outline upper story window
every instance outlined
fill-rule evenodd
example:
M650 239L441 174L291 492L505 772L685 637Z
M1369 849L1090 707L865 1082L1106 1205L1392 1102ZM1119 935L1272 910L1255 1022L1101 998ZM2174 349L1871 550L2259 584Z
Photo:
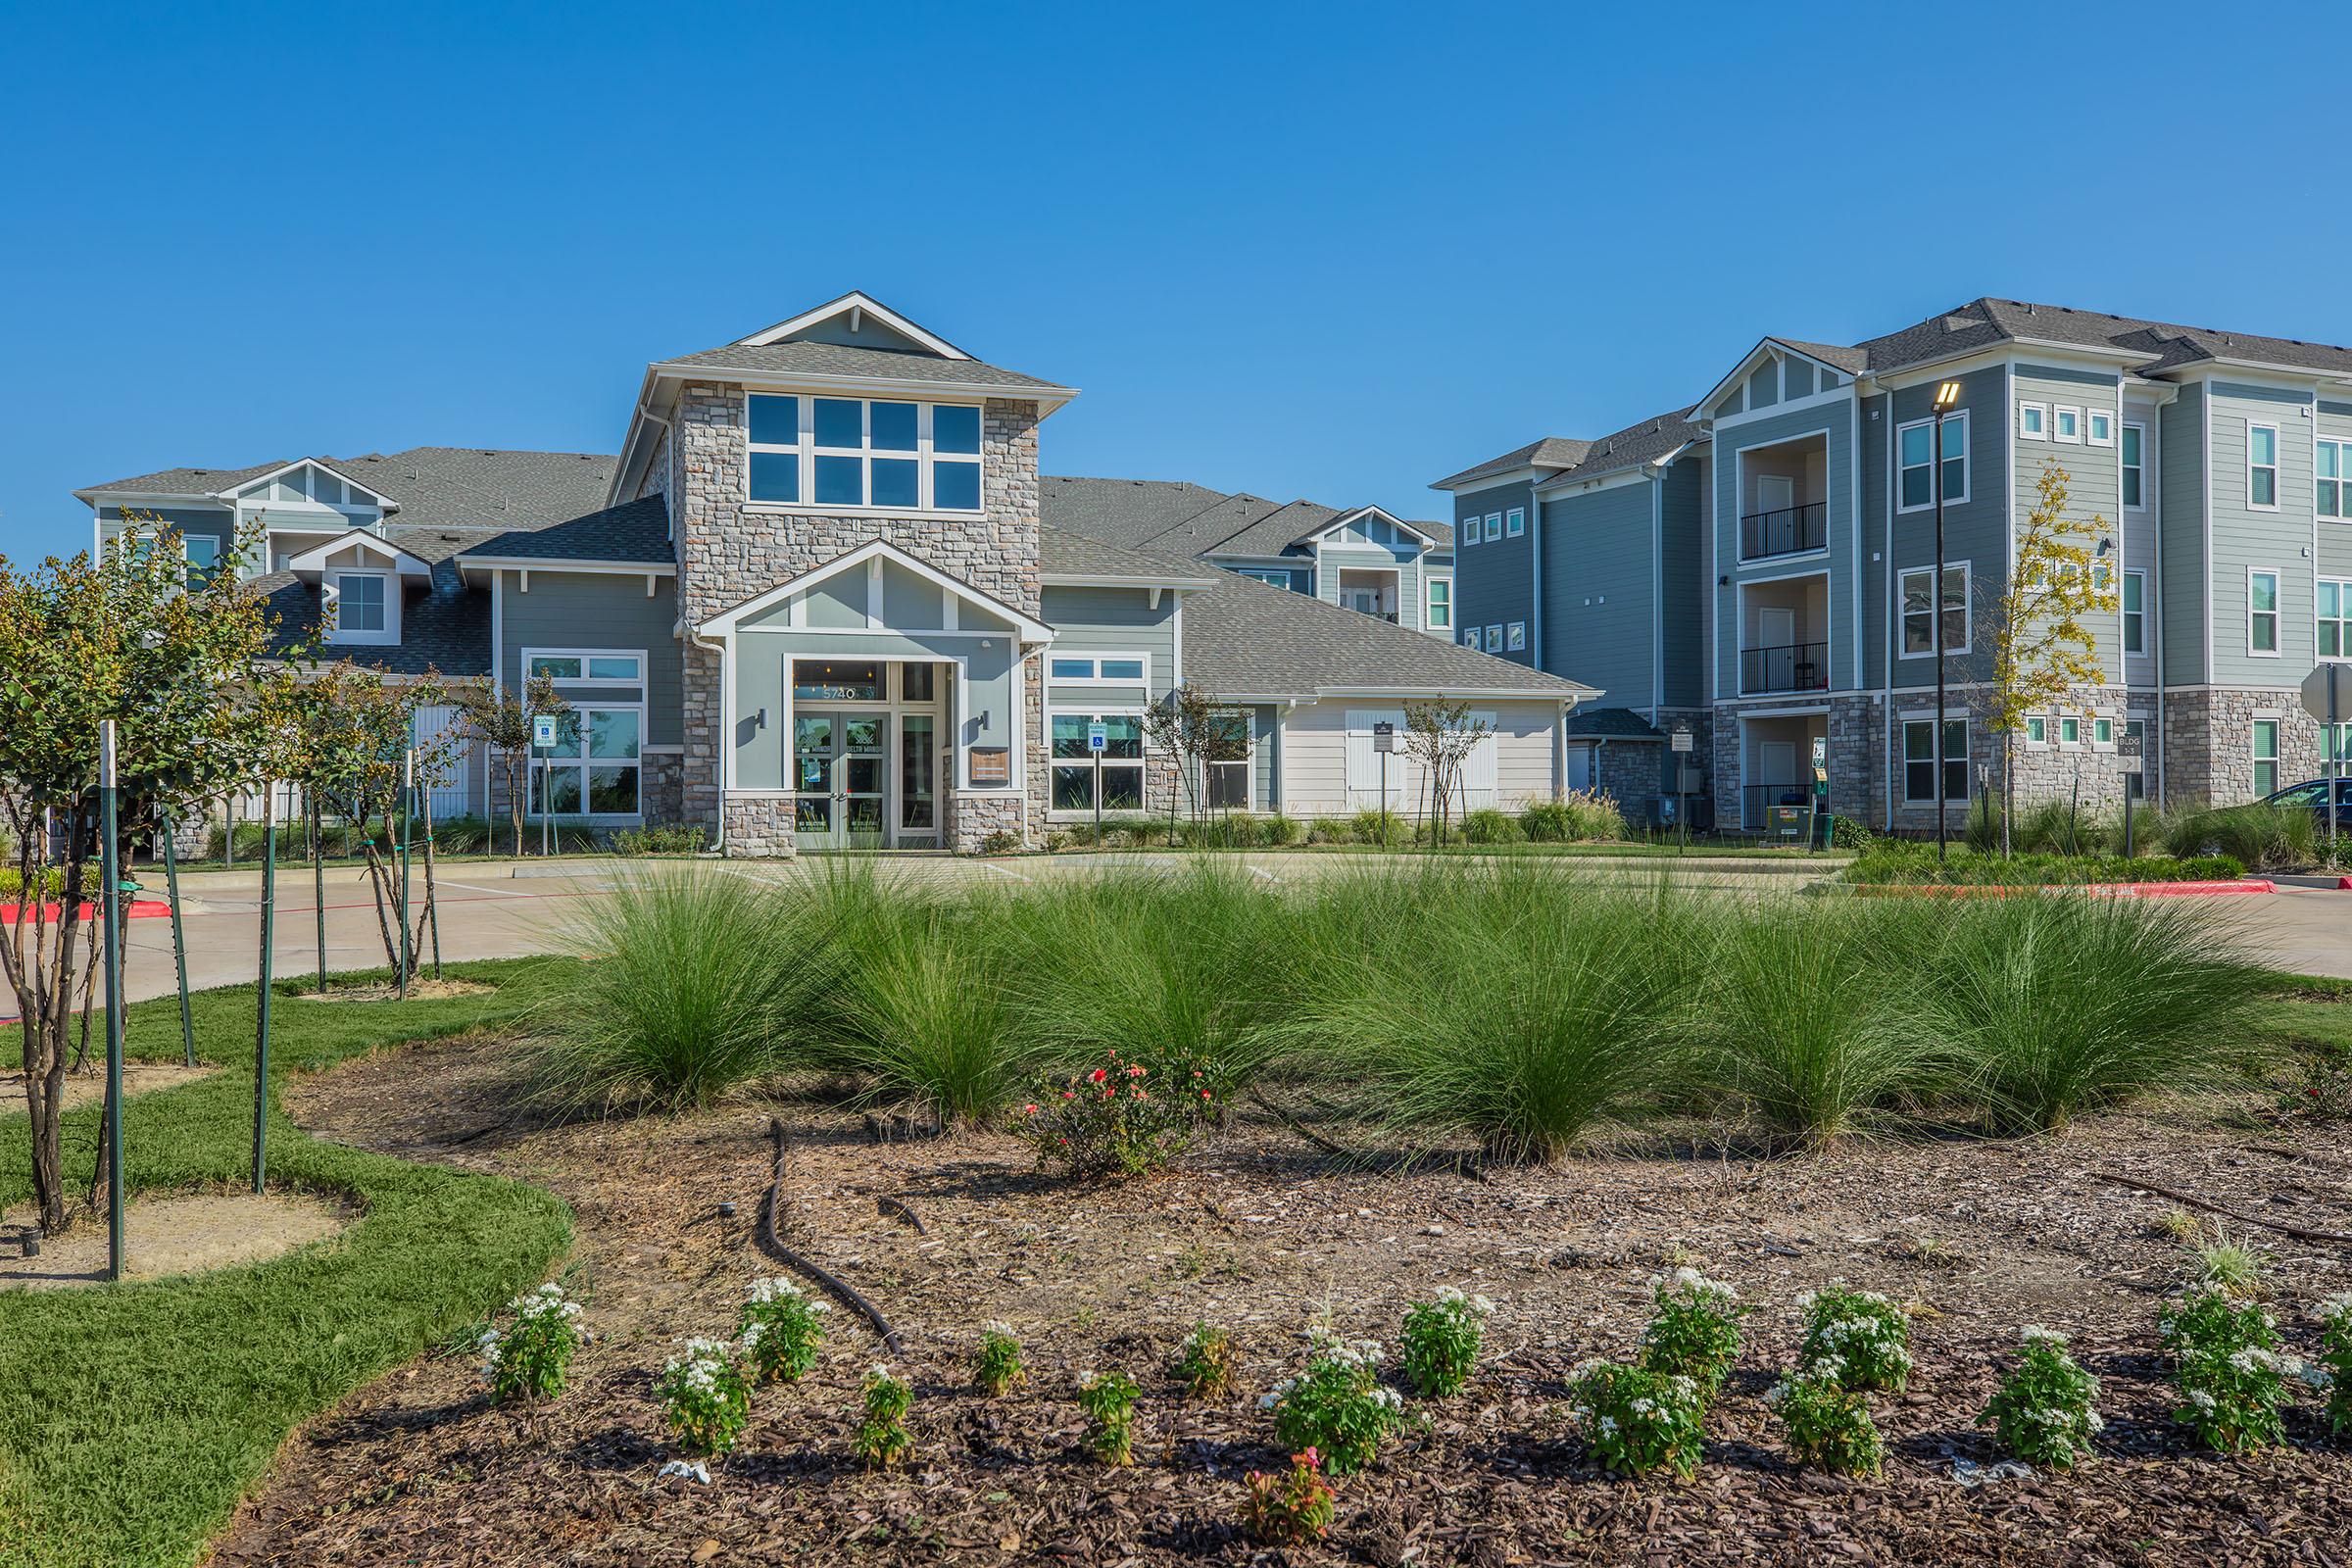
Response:
M2248 606L2249 610L2248 650L2253 656L2278 657L2280 653L2278 634L2278 573L2269 570L2251 570L2249 574Z
M2098 446L2111 446L2114 441L2114 415L2108 410L2089 410L2085 417L2085 431L2088 444Z
M391 577L385 572L346 570L333 573L328 580L333 590L332 623L327 640L338 643L384 643L398 640L393 612L397 602L391 590Z
M1278 568L1241 568L1238 573L1277 588L1290 589L1294 586L1293 574L1289 570Z
M750 396L747 498L754 502L809 507L973 513L981 511L981 412L976 406L756 394Z
M2145 653L2144 588L2146 573L2140 570L2127 570L2122 577L2121 606L2124 647L2127 654L2140 655Z
M1480 541L1482 524L1480 516L1473 515L1459 520L1456 527L1457 544L1465 548L1476 545Z
M2082 439L2082 412L2079 407L2057 406L2052 408L2052 439L2062 443L2080 443Z
M2317 582L2317 655L2323 659L2352 658L2352 581L2322 579Z
M1491 543L1502 537L1502 515L1498 513L1487 514L1485 519L1484 538Z
M1058 683L1102 683L1134 685L1145 682L1147 669L1147 655L1078 656L1053 656L1050 667L1052 678Z
M2253 509L2276 510L2278 504L2278 431L2275 425L2249 423L2247 440L2247 504Z
M1936 498L1934 468L1932 462L1934 419L1926 419L1904 425L1897 431L1899 511L1914 511L1932 506ZM1968 501L1969 477L1968 448L1969 416L1965 409L1944 416L1942 428L1942 499L1949 505Z
M2122 429L2121 463L2122 466L2122 501L2125 508L2131 510L2145 510L2143 456L2145 434L2144 425L2127 422Z
M1526 514L1524 509L1514 508L1507 513L1507 536L1516 537L1525 534Z
M2315 455L2316 474L2316 511L2320 517L2338 519L2352 518L2352 441L2322 440L2316 443Z
M1427 582L1427 626L1433 630L1449 630L1452 626L1451 582L1447 578L1432 576Z
M1904 569L1899 575L1902 648L1900 658L1931 655L1930 604L1934 597L1935 572L1933 567ZM1942 629L1943 651L1950 654L1969 650L1971 623L1968 564L1946 563L1942 580Z
M2021 438L2038 440L2047 438L2048 428L2048 410L2046 405L2038 402L2023 402L2019 408L2019 434Z
M532 678L542 677L563 682L609 682L620 684L639 684L643 679L642 658L634 654L581 653L532 654L526 673Z

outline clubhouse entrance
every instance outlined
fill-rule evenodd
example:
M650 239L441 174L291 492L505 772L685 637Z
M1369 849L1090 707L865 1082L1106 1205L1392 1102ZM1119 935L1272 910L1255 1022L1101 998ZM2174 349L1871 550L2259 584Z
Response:
M796 845L806 851L939 848L943 712L951 710L952 665L932 662L819 659L793 661L792 752L790 761Z

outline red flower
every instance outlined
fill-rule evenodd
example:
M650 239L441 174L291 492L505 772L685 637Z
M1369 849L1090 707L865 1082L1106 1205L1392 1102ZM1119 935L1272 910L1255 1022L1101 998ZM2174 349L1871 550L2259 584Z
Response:
M1038 1113L1040 1107L1035 1103L1029 1103L1023 1106L1023 1114L1032 1116Z
M1075 1092L1066 1088L1062 1093L1062 1098L1067 1099L1075 1099Z
M1320 1469L1320 1455L1317 1448L1311 1445L1293 1456L1294 1461L1310 1469Z
M1140 1088L1135 1088L1131 1092L1134 1099L1140 1102L1148 1099L1147 1093Z
M1127 1074L1131 1077L1139 1077L1146 1075L1147 1069L1139 1064L1127 1067Z
M1105 1069L1098 1067L1090 1076L1093 1083L1100 1084L1104 1082L1107 1076Z
M1208 1101L1212 1098L1210 1091L1203 1089L1200 1091L1200 1100Z

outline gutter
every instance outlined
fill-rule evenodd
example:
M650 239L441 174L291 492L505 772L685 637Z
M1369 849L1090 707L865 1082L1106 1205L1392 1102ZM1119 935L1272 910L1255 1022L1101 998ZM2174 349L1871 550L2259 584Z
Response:
M724 642L714 642L696 631L687 629L687 642L716 655L719 659L721 730L715 754L718 775L719 810L712 853L714 857L723 858L726 845L725 793L729 752L732 742L726 715L731 705L725 701L725 687L729 674Z

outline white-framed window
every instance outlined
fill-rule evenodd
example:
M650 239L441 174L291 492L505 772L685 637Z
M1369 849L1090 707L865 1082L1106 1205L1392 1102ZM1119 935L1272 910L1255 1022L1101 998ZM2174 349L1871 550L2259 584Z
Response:
M1463 646L1474 651L1483 650L1482 632L1480 627L1472 626L1463 631Z
M2079 444L2082 440L2082 410L2079 407L2061 405L2052 407L2051 431L2052 439L2057 442Z
M1520 508L1511 508L1507 514L1506 534L1511 537L1518 537L1524 535L1526 524L1526 516L1525 510Z
M399 600L395 577L385 571L346 569L331 573L327 581L331 591L330 619L327 641L340 644L384 645L398 642Z
M2322 439L2315 445L2315 509L2320 517L2339 520L2352 519L2352 441Z
M1492 513L1485 517L1484 536L1489 543L1497 540L1502 536L1502 517L1500 513Z
M1049 655L1049 676L1055 685L1105 685L1136 686L1148 684L1149 655L1141 652L1077 655Z
M1930 603L1934 595L1935 572L1933 566L1904 569L1899 576L1902 644L1900 658L1926 657L1932 654ZM1969 650L1972 631L1968 563L1946 563L1943 573L1942 630L1945 653L1965 653Z
M644 682L644 655L640 653L575 649L533 649L523 651L525 679L543 677L567 684L636 686Z
M1907 423L1897 430L1898 476L1898 512L1913 512L1933 507L1935 500L1935 466L1931 460L1935 439L1933 432L1936 421L1932 418ZM1947 505L1965 504L1969 498L1968 412L1962 409L1944 416L1942 443L1942 498Z
M2125 653L2132 655L2146 654L2144 602L2146 574L2144 570L2132 569L2123 573L2121 593L2122 627Z
M1238 568L1238 574L1265 583L1270 586L1288 590L1294 587L1294 576L1289 570L1278 568Z
M2048 410L2046 404L2035 402L2021 402L2019 406L2019 435L2021 439L2037 440L2047 439L2048 430Z
M1465 548L1477 545L1481 539L1482 519L1477 514L1458 520L1455 531L1458 545Z
M1250 795L1254 743L1250 716L1245 710L1218 714L1215 721L1223 732L1224 750L1239 746L1242 755L1236 759L1204 762L1206 805L1214 810L1249 810L1251 806Z
M2061 715L2059 722L2059 745L2064 746L2077 746L2081 744L2081 719L2074 715Z
M752 503L824 510L976 513L982 510L981 411L977 406L878 399L833 398L754 393L748 396L749 456L746 467L746 499Z
M2038 747L2048 745L2048 727L2046 718L2039 715L2028 716L2026 723L2026 741L2029 746Z
M2276 425L2249 421L2247 428L2247 505L2253 510L2277 510L2278 505L2278 431Z
M1525 621L1516 621L1508 622L1506 647L1508 651L1523 651L1526 646L1526 632Z
M1051 747L1050 801L1051 810L1092 812L1097 808L1096 790L1100 779L1102 809L1109 812L1145 809L1145 737L1141 712L1132 710L1121 711L1054 711L1047 717ZM1098 721L1105 726L1105 748L1099 760L1088 745L1090 726Z
M643 704L608 704L591 697L576 701L559 722L558 743L543 756L534 751L531 760L529 798L531 814L640 815L642 754L645 709Z
M1426 625L1433 630L1450 630L1453 624L1450 577L1432 576L1426 582L1427 608Z
M1490 623L1486 628L1486 651L1493 653L1502 652L1504 648L1504 627L1499 623Z
M2352 659L2352 579L2320 579L2316 584L2317 617L2315 649L2318 658L2324 660Z
M2274 718L2255 718L2251 725L2251 748L2253 767L2253 793L2257 798L2266 797L2278 789L2280 720Z
M2145 425L2131 421L2122 427L2121 474L2123 506L2128 510L2143 512L2146 508L2144 481Z
M2094 409L2087 411L2085 417L2085 432L2087 444L2095 446L2113 446L2115 423L2112 411Z
M2092 719L2092 742L2094 749L2099 748L2112 749L2114 745L2113 721L2110 716L2094 715Z
M2257 657L2279 657L2278 573L2274 570L2254 568L2248 572L2248 654Z
M200 589L210 582L219 567L221 557L221 542L219 537L207 534L188 534L182 536L182 547L187 565L186 585L190 590Z
M1935 721L1931 717L1903 721L1905 802L1933 804L1936 798L1936 776L1934 743ZM1963 802L1968 799L1970 769L1968 764L1969 721L1965 718L1948 718L1944 730L1944 794L1947 802Z

